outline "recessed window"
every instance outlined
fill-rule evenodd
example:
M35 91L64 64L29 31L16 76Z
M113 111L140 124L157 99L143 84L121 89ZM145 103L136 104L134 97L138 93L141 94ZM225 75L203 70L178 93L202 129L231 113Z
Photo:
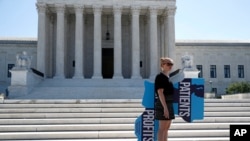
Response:
M244 65L238 65L238 77L240 78L244 78Z
M7 77L10 78L11 76L11 72L8 70L11 70L14 66L14 64L8 64L8 66Z
M199 78L202 78L203 76L203 72L202 65L198 65L196 66L199 71L200 71L198 75Z
M216 65L210 65L210 78L216 78L217 77L216 74Z
M230 78L230 65L224 65L224 77L226 78Z

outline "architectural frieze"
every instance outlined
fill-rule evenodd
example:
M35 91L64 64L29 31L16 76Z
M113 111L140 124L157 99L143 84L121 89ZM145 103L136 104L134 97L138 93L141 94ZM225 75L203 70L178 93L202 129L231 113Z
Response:
M175 0L104 0L56 0L37 0L37 4L43 5L47 7L47 10L49 10L53 13L57 12L56 7L59 5L64 5L64 8L70 13L75 13L75 5L83 5L84 2L84 12L87 13L93 13L93 7L96 5L101 5L102 7L102 13L106 14L110 14L113 12L113 8L118 5L122 8L122 14L129 14L133 5L136 5L140 7L140 15L146 15L148 12L149 7L154 6L158 7L158 14L160 14L164 12L167 8L168 7L175 7Z

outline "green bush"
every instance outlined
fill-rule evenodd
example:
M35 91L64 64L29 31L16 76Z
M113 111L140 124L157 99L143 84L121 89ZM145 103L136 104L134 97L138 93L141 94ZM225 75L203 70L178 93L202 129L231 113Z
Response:
M231 94L242 93L249 93L250 91L250 83L248 82L237 82L230 84L226 91L227 94Z

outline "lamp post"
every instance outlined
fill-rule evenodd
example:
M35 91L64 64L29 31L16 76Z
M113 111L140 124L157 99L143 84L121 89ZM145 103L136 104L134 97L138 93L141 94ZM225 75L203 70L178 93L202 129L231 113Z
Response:
M110 40L109 25L108 22L109 18L108 20L109 17L107 15L107 29L106 36L106 40Z

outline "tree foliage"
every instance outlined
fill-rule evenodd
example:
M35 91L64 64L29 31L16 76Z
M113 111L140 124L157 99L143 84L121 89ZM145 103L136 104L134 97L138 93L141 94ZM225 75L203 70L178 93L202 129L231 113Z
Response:
M244 93L249 93L250 91L250 83L248 82L234 82L236 83L231 83L227 89L226 92L228 94Z

